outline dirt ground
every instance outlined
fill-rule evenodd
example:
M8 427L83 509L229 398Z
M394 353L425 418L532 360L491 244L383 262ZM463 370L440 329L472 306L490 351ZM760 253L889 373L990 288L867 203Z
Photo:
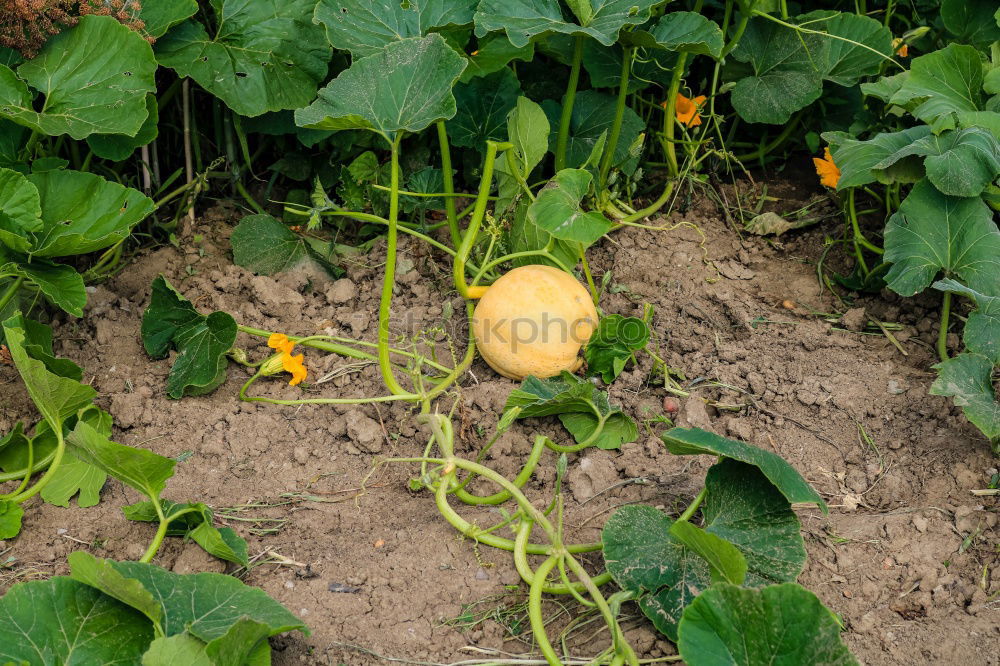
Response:
M825 234L839 234L837 217L771 241L734 232L711 201L697 199L689 209L656 222L677 227L667 231L622 228L591 251L598 282L606 271L613 273L603 311L640 316L645 302L655 306L654 329L661 355L688 378L694 396L682 402L677 421L748 441L782 454L821 492L831 507L829 517L812 508L799 511L810 559L800 580L844 619L849 647L866 664L1000 664L1000 575L996 499L973 496L997 470L986 441L945 398L929 396L938 298L901 299L889 293L854 301L872 317L904 325L895 335L906 356L881 334L859 331L865 312L853 310L841 324L817 315L847 310L817 284L816 269ZM301 616L314 633L275 638L275 664L381 664L396 659L438 663L485 657L489 650L530 653L530 632L519 606L526 595L508 554L462 541L437 512L428 494L408 491L415 465L381 466L361 488L377 457L421 454L427 440L407 406L282 406L242 402L235 397L247 373L233 364L227 382L209 396L173 401L163 393L170 362L148 359L138 332L154 276L162 273L203 311L225 309L245 325L297 334L328 332L374 340L383 245L349 263L347 278L334 282L308 271L262 278L232 265L228 236L239 213L221 206L207 212L181 245L145 253L116 278L92 290L84 319L56 321L57 351L81 364L116 423L116 441L183 459L164 496L173 500L205 502L249 540L251 554L285 562L257 565L245 576ZM596 541L601 525L618 506L640 501L669 509L687 503L699 488L709 461L670 456L657 438L665 391L647 381L652 363L647 356L611 388L612 399L640 421L641 438L619 451L590 450L569 459L567 521L573 541ZM0 592L16 582L66 572L66 554L83 547L102 557L139 558L154 529L124 520L119 507L139 498L112 480L99 507L65 509L29 502L21 536L0 546L13 563L0 570ZM451 327L444 317L463 309L450 285L450 265L423 245L403 237L393 322L398 335ZM441 409L455 401L461 451L473 453L489 439L507 395L516 386L477 361ZM313 378L331 377L307 390L314 396L372 396L380 392L377 368L308 350L305 357ZM567 440L556 419L521 421L492 448L488 463L513 478L538 431ZM20 419L37 419L12 369L0 366L0 433ZM195 546L171 538L155 561L178 572L225 569ZM645 659L676 653L631 606L628 636ZM526 492L548 503L554 479L554 456L548 452ZM570 637L575 655L592 656L608 638L586 629ZM768 191L780 211L811 195L779 184ZM271 396L301 397L302 391L275 377L254 388ZM498 521L497 510L462 511L482 526ZM238 343L257 357L266 351L260 339L241 335ZM734 411L706 406L705 399L743 407Z

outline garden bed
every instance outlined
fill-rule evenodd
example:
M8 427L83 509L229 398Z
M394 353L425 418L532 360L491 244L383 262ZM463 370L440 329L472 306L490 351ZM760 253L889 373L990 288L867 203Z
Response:
M810 558L800 580L845 621L847 644L865 664L984 663L1000 640L1000 614L995 499L973 495L996 471L989 444L947 397L929 396L937 326L937 297L899 298L890 292L854 301L851 311L820 287L815 274L825 235L841 223L837 219L769 241L737 234L708 199L696 199L686 211L655 222L668 230L621 228L590 250L596 281L613 274L601 304L606 314L641 316L646 302L655 308L652 327L661 358L688 378L675 422L750 442L784 456L820 493L830 506L829 517L812 507L798 510ZM59 318L55 327L56 352L79 363L115 422L114 440L181 460L165 497L204 501L260 555L244 580L263 589L310 625L312 636L295 633L273 639L275 664L377 664L391 659L443 663L486 656L469 648L532 653L523 604L527 593L507 554L461 539L439 515L429 494L407 490L417 465L372 466L381 456L421 456L427 437L410 405L282 406L238 401L236 394L249 375L236 367L212 395L171 401L163 391L170 363L148 358L138 332L153 278L162 273L202 311L229 311L244 325L296 335L327 333L375 341L383 246L351 258L341 281L303 270L259 277L233 264L227 235L242 213L220 205L202 216L178 246L145 251L117 276L91 290L84 319ZM643 354L609 389L611 399L640 423L640 438L617 451L590 449L570 457L566 480L566 529L574 541L593 541L615 508L638 501L670 510L685 505L697 492L709 462L669 455L658 438L667 392L650 381L651 359ZM111 479L97 507L65 509L30 500L20 537L1 546L0 594L16 582L67 573L66 554L79 548L113 559L138 559L154 528L122 519L120 508L140 497ZM426 244L401 239L392 333L411 337L423 331L445 358L464 349L465 328L454 328L464 304L451 284L451 269ZM459 400L454 415L458 449L471 457L488 441L508 395L516 386L477 360L442 409ZM315 397L380 395L379 367L306 350L306 361ZM567 438L554 418L518 421L489 451L490 465L511 479L520 468L535 433ZM1 366L0 432L36 416L13 367ZM180 573L226 569L194 544L171 539L154 562ZM676 654L634 606L626 606L625 632L642 659ZM524 491L545 504L552 495L556 457L550 451ZM574 655L592 656L608 642L585 626L567 639ZM768 191L786 211L814 194L780 182ZM302 391L275 377L252 388L273 397L301 398ZM553 636L579 608L573 603L547 601ZM894 335L900 349L881 333L864 329L868 318L903 325ZM476 525L495 523L500 514L486 509L464 512ZM239 337L257 357L266 351L257 339ZM602 565L598 557L586 559L593 573Z

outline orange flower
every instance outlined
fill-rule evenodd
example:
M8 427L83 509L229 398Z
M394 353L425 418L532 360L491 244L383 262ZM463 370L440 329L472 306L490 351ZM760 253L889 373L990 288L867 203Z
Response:
M307 376L307 370L304 365L304 354L299 354L294 356L289 353L281 353L282 366L285 371L292 374L292 378L289 382L290 385L295 386L304 380Z
M908 46L902 38L895 38L892 42L892 46L895 53L900 57L904 58L908 57Z
M280 333L273 333L268 339L267 343L268 347L275 349L286 354L290 354L294 346L294 342L290 341L287 335Z
M268 347L278 350L277 358L283 370L293 375L289 383L294 386L302 382L307 376L307 370L304 365L304 354L292 355L291 353L295 343L290 340L287 335L280 333L274 333L268 339ZM277 371L277 367L274 363L275 358L273 356L263 368L264 374L271 374Z
M821 184L827 187L836 188L841 176L841 172L834 162L829 147L825 147L824 158L812 158L817 172L820 177Z
M679 93L677 95L675 106L676 117L678 121L690 128L701 124L700 107L706 101L707 97L703 95L697 96L692 100Z

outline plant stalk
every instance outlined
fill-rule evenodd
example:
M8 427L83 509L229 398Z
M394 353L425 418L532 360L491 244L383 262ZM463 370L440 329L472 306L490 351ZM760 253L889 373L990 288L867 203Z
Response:
M575 37L573 57L561 114L555 153L555 169L557 173L566 167L566 155L574 103L581 70L584 42L585 36L579 35Z

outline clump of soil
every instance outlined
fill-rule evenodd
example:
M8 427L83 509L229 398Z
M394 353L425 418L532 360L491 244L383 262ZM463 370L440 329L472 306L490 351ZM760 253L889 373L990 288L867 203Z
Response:
M947 399L928 395L937 315L935 299L857 298L851 312L818 286L815 269L823 233L836 233L836 219L772 242L738 235L706 200L684 212L659 221L671 230L622 229L591 252L594 271L613 275L601 305L606 313L641 316L646 302L655 308L653 328L662 358L686 376L693 395L680 403L675 421L751 442L785 456L824 496L832 511L800 510L810 560L800 580L845 620L847 643L865 663L984 663L1000 643L996 499L974 496L996 470L986 442ZM237 214L219 207L205 216L182 244L145 253L117 277L92 290L85 318L56 320L57 351L81 364L115 420L117 441L183 460L164 495L171 500L206 502L247 540L261 563L244 576L300 615L314 632L277 638L275 664L379 664L391 657L438 663L473 658L466 646L530 652L530 633L516 606L525 599L509 554L462 540L438 514L429 495L407 490L415 465L372 466L378 457L421 455L427 440L406 404L283 407L235 399L247 372L233 365L228 381L211 395L174 401L163 394L169 362L152 362L142 350L139 327L152 279L162 273L203 311L223 309L248 326L294 334L330 333L374 341L383 247L355 259L338 282L306 269L274 277L256 276L232 264L228 236ZM566 520L573 541L595 541L605 520L620 505L642 501L668 510L686 504L700 487L708 461L671 457L658 440L666 392L648 380L653 366L646 356L610 388L611 397L640 423L641 438L617 451L589 450L570 459ZM0 592L14 582L66 572L65 555L83 547L102 557L138 559L152 534L151 526L125 521L119 507L140 498L112 480L99 507L62 509L30 501L21 536L0 546L13 563L0 571ZM433 342L440 359L464 351L463 302L450 287L450 267L424 245L402 238L393 334ZM473 454L489 440L508 393L516 386L478 360L440 410L453 406L460 450ZM312 396L375 396L382 391L376 366L307 351ZM519 422L494 445L486 462L510 478L518 472L536 432L567 440L555 418ZM37 419L13 368L0 366L0 433L20 419ZM171 538L155 561L177 572L225 570L195 545ZM633 607L627 635L645 659L675 653ZM555 457L548 453L525 492L544 503L551 499ZM903 324L896 338L908 355L863 326L867 317ZM257 384L258 393L293 398L304 394L278 377ZM593 655L606 639L578 634L570 644L579 656ZM461 510L483 527L500 520L496 509ZM238 344L257 356L266 352L262 340L241 335ZM768 194L785 200L796 193L773 187Z

